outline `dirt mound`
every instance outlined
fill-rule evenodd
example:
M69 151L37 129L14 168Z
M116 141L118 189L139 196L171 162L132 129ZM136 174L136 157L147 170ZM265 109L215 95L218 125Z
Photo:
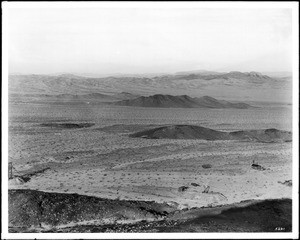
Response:
M292 133L287 131L283 131L275 129L257 130L243 131L227 132L217 131L212 129L206 128L200 126L186 125L171 125L138 132L133 134L128 135L131 137L139 137L151 139L193 139L216 140L246 140L264 142L272 142L283 141L287 142L292 140Z
M57 128L62 129L68 129L81 128L85 128L90 127L96 124L92 123L43 123L41 124L40 125L40 126L45 127Z
M47 226L50 228L61 225L73 223L80 223L84 222L86 225L90 221L94 223L101 224L106 223L106 224L124 220L126 221L157 219L164 217L171 211L176 209L166 204L159 204L154 202L138 201L113 200L75 194L49 193L32 190L9 190L9 226L12 227L16 226L21 227L28 228L32 226L36 227Z

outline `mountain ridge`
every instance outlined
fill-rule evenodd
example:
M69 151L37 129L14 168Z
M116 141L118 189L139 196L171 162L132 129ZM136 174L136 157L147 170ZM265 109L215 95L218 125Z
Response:
M113 93L129 92L135 95L142 95L147 96L159 93L171 95L182 95L187 94L194 97L207 95L228 100L241 101L245 101L288 102L292 102L291 96L292 82L290 78L285 79L273 78L263 74L255 72L242 72L234 71L226 73L220 72L211 72L210 71L193 73L167 74L145 77L137 76L128 76L120 77L116 76L104 77L83 77L65 73L58 75L39 75L35 74L29 75L10 75L8 83L9 93L30 94L48 94L52 95L65 94L82 95L97 92L115 94Z

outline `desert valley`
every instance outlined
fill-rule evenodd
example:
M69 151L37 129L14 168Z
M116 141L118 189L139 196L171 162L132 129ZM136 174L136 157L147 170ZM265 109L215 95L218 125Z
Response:
M45 75L9 75L9 222L10 232L206 232L267 232L280 231L291 231L292 163L292 75L280 76L255 72L221 72L196 71L171 74L133 75L121 75L97 77L69 74Z

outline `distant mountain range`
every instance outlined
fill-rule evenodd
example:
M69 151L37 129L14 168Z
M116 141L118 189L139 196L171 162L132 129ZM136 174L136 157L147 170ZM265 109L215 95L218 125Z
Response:
M93 93L81 95L66 94L52 95L47 95L47 97L59 99L68 100L89 100L94 101L92 100L105 101L113 101L124 100L133 99L139 97L139 95L136 95L125 92L120 92L122 93L117 93L108 95L108 94L97 93Z
M207 95L230 101L251 101L292 102L292 82L290 77L272 77L256 72L239 72L235 71L226 73L200 70L201 71L179 72L175 74L139 75L121 75L106 77L87 77L70 74L50 75L9 75L9 94L36 94L57 95L61 94L82 95L86 95L95 93L99 94L110 95L118 94L125 92L138 96L150 96L159 93L163 95L188 95L194 97ZM126 100L125 94L118 100Z
M192 98L186 95L177 96L157 94L152 96L146 97L142 96L135 99L126 100L120 101L114 103L115 105L128 106L144 107L165 108L232 108L245 109L253 107L245 103L233 103L226 101L222 100L218 100L214 98L207 96L202 97L198 98Z
M131 94L126 92L122 92L120 93L111 94L93 93L80 95L70 94L59 94L55 95L45 94L26 94L22 95L13 93L14 94L10 94L9 99L12 101L29 101L55 102L59 103L60 102L78 102L76 103L83 102L111 102L123 100L134 99L140 96L140 95Z
M258 81L269 80L272 78L270 77L257 72L249 72L244 73L235 71L227 73L208 72L200 73L182 74L184 75L179 74L175 77L178 79L184 79L188 80L199 79L207 80L222 79L227 80L231 79L235 79L251 81L257 82Z

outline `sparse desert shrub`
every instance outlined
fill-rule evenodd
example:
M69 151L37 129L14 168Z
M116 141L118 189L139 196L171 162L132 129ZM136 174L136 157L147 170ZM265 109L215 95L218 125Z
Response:
M182 186L178 188L179 193L180 192L183 192L187 190L189 187L185 186Z
M196 187L201 185L198 185L200 184L195 183L191 183L191 185Z
M262 171L267 169L265 168L260 165L256 164L252 164L252 166L251 167L256 170L259 170Z
M212 167L212 165L210 164L203 164L202 167L203 168L207 169Z
M278 182L278 183L291 187L292 185L292 180L287 180L283 182L279 181Z

